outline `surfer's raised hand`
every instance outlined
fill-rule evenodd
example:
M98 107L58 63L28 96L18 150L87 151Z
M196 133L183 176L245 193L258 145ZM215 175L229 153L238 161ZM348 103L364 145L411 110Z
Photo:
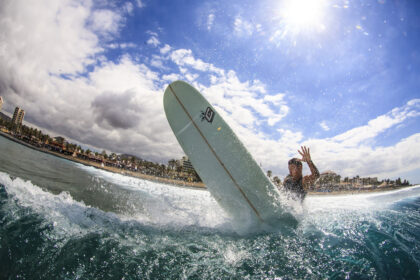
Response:
M301 151L298 150L299 153L302 157L301 161L309 163L310 161L311 163L310 149L305 146L301 146Z
M301 161L303 161L307 163L311 171L311 175L305 176L303 178L303 187L306 191L307 190L309 186L313 185L315 182L320 176L319 172L315 165L314 164L311 159L310 153L310 149L305 146L301 146L301 151L297 150L302 157Z

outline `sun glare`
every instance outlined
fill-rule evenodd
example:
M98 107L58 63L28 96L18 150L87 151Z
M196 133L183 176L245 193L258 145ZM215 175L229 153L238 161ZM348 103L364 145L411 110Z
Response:
M304 30L323 31L325 28L324 21L326 6L326 0L289 0L282 2L280 9L280 15L284 23L288 30L295 33L299 33Z

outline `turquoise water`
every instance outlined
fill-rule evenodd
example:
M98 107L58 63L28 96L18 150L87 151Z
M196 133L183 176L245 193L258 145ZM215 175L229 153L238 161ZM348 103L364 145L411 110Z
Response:
M212 198L207 191L176 187L118 175L88 167L35 151L0 137L0 279L291 279L420 279L420 186L389 193L330 197L308 197L303 206L289 204L298 224L278 225L278 229L267 232L252 229L248 232L239 231L234 218L227 216Z

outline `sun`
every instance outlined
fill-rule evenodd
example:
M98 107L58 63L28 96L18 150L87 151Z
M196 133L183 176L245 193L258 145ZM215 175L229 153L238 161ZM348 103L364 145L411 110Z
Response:
M280 16L282 21L289 32L298 33L305 31L321 31L325 30L325 25L324 23L326 11L326 0L289 0L281 3L280 6Z

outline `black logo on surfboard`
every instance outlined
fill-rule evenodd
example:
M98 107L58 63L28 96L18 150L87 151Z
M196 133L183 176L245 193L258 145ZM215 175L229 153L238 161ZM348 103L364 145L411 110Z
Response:
M201 116L201 121L206 120L210 123L212 123L212 122L215 114L214 111L209 107L208 106L205 112L202 111Z

